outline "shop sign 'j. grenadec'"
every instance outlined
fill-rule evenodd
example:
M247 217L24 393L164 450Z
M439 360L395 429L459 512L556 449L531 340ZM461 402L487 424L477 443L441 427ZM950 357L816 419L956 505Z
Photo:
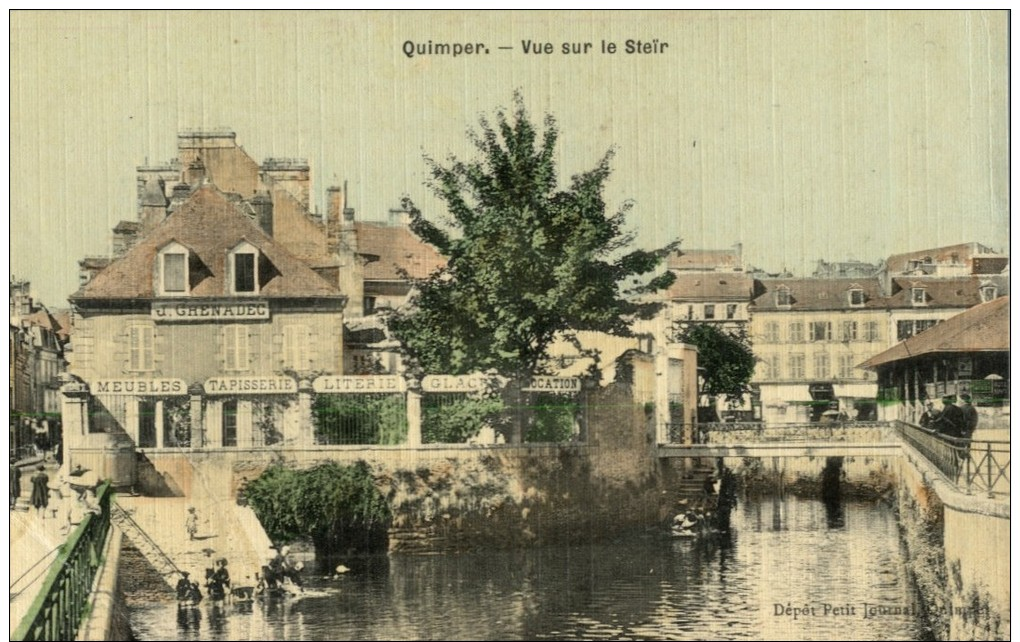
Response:
M157 321L187 322L253 320L269 318L269 306L267 301L261 300L239 301L235 300L219 301L210 301L153 301L151 308L151 317Z

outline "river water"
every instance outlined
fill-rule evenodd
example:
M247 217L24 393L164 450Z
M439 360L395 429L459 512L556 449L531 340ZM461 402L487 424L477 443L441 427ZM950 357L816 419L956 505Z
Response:
M607 544L449 555L360 558L347 563L354 570L336 579L309 579L303 598L220 606L207 603L179 612L174 602L155 603L130 611L131 626L138 640L294 640L617 639L920 639L926 635L918 620L916 597L904 567L895 514L884 504L848 502L828 511L822 502L790 498L742 501L732 514L730 535L701 539L670 538L665 532L648 532Z

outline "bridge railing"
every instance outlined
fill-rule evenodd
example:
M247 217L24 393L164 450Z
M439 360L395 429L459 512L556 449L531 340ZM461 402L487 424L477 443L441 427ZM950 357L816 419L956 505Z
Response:
M60 552L52 564L49 573L33 603L15 631L10 640L73 640L77 638L79 626L90 606L92 586L101 563L101 557L110 527L110 503L113 492L110 483L106 482L97 490L98 513L87 514L62 547Z
M1010 442L997 440L972 440L949 437L899 420L895 425L903 440L910 444L942 473L948 481L965 493L984 492L990 497L997 495L1010 495Z
M688 432L688 424L668 424L665 431L670 444L686 443L682 437L685 433L694 435L694 443L704 444L737 445L766 442L805 442L826 441L849 442L886 442L894 439L893 434L887 422L864 422L849 421L825 424L821 423L778 424L767 425L761 422L716 422L695 424Z

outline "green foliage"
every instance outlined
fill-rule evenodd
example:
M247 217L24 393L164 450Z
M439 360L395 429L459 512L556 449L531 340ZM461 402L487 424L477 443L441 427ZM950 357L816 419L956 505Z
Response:
M725 395L727 400L734 403L739 402L744 394L749 391L749 383L753 375L756 362L748 336L744 329L728 331L708 323L680 323L674 329L675 340L696 346L698 350L698 367L704 371L704 384L701 392L710 395Z
M398 445L406 442L408 428L403 397L398 395L374 395L370 394L330 395L316 395L312 410L316 436L318 443L336 445L357 444Z
M575 417L579 409L579 405L571 398L563 395L537 394L532 400L532 422L525 437L525 442L538 443L542 442L553 443L569 441L573 435Z
M481 398L446 395L424 395L422 401L422 437L424 443L464 443L469 439L477 435L484 425L496 423L505 407L503 401L497 397L485 397Z
M308 470L295 470L279 466L270 467L258 478L248 483L245 489L245 496L272 540L278 542L287 542L307 537L314 541L318 552L326 554L343 550L364 539L367 534L385 532L391 518L389 506L375 486L368 465L360 461L353 465L343 466L333 463L324 464Z
M520 94L515 94L513 112L497 111L494 123L482 116L479 130L468 134L480 154L477 160L463 161L451 156L446 165L426 156L430 179L427 184L448 209L447 230L430 223L409 197L402 204L410 212L413 231L447 257L447 266L418 283L415 304L410 311L392 313L388 326L425 373L456 374L494 369L503 375L537 372L556 333L568 330L595 330L628 335L633 318L651 316L659 306L626 300L619 284L653 272L675 243L659 250L622 252L634 239L622 229L632 203L607 216L602 190L610 173L611 149L591 170L573 177L567 189L557 189L556 146L559 134L554 118L547 115L540 129L530 121ZM632 292L648 292L668 286L674 278L669 272L652 279Z

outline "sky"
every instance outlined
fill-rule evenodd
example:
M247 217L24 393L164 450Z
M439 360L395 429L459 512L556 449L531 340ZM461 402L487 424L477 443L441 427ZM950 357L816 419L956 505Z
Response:
M35 299L59 308L78 287L78 259L109 253L112 226L135 217L135 167L174 158L178 130L227 126L257 162L269 157L307 157L312 169L313 199L321 211L327 186L348 182L350 203L364 220L383 219L406 193L435 221L443 215L442 205L428 194L423 157L474 156L465 134L483 116L509 105L518 88L535 120L551 112L560 126L558 159L561 181L593 167L610 147L616 151L605 195L610 208L634 201L628 220L638 245L649 249L681 238L683 248L726 248L740 241L746 263L767 270L810 274L817 260L877 260L894 253L971 241L1009 251L1008 17L1005 11L865 11L475 12L15 11L10 14L10 271L32 282ZM435 45L468 44L482 53L437 54ZM649 53L627 53L627 41L644 43Z

